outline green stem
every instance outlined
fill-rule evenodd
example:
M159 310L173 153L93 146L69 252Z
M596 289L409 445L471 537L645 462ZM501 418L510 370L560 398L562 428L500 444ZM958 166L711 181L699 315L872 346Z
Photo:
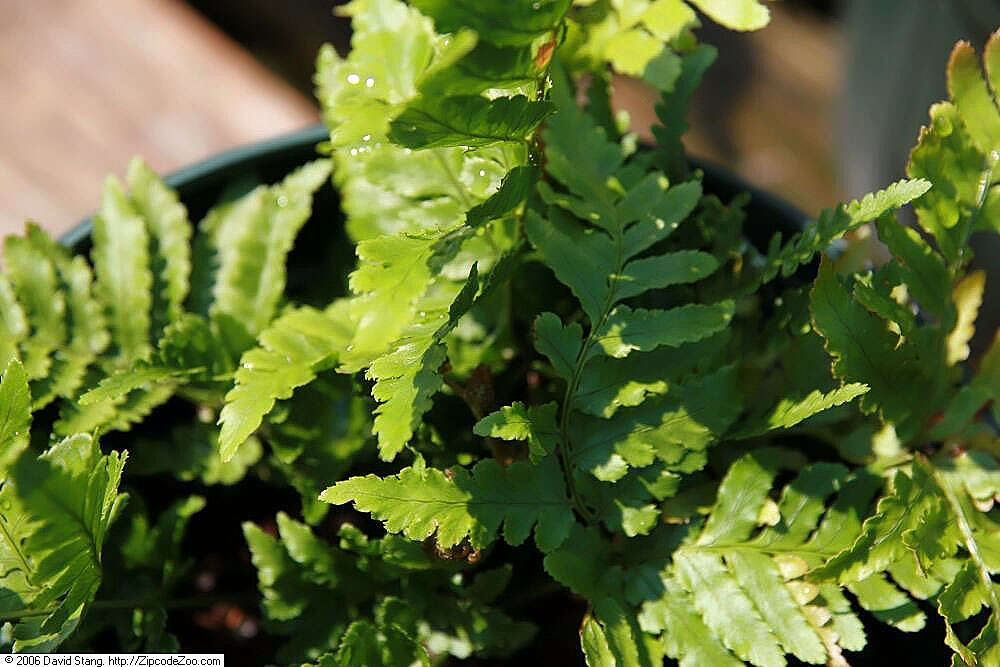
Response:
M564 394L563 407L560 419L560 435L559 442L561 455L565 461L567 478L572 498L583 516L591 523L594 519L594 514L583 502L576 492L573 472L575 468L572 455L569 449L569 417L582 376L583 369L589 359L590 351L597 339L598 334L606 323L616 301L617 284L624 265L623 246L624 230L620 229L614 237L616 255L615 270L611 275L609 289L597 321L592 321L588 335L582 346L574 365L573 373Z

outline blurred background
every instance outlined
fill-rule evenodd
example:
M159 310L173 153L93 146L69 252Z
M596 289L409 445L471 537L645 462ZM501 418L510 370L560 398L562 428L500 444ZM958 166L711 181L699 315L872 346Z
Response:
M314 123L319 116L311 92L312 61L319 45L328 40L345 53L349 38L347 21L334 16L327 0L0 0L0 233L16 231L30 218L54 232L63 232L95 208L105 174L122 172L130 156L140 154L157 170L165 173L230 147L288 132ZM722 164L813 214L844 196L854 196L899 178L930 103L944 97L944 66L956 39L968 39L980 47L992 29L1000 24L1000 0L781 0L771 3L773 19L769 28L754 34L733 34L706 24L701 38L720 47L720 56L699 93L689 145L692 153ZM637 84L620 82L619 105L632 110L634 125L640 131L651 122L650 92Z

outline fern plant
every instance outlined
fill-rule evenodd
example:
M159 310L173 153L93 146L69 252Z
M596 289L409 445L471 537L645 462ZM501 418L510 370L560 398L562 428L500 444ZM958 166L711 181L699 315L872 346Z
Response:
M862 199L833 207L787 238L761 226L747 195L723 201L682 150L690 98L716 54L694 34L703 19L740 31L764 27L769 11L756 0L528 1L356 0L341 8L354 27L350 54L320 51L315 82L329 134L322 156L272 184L237 184L194 227L179 196L138 160L122 183L110 178L92 228L90 260L59 245L36 226L5 242L0 297L0 648L20 652L105 646L150 651L198 648L185 632L190 607L217 605L259 618L271 665L405 665L544 654L565 630L590 666L846 664L917 631L925 652L947 647L954 665L1000 665L1000 523L993 505L1000 494L1000 336L975 328L987 280L972 264L971 235L1000 232L1000 35L987 43L982 66L969 44L958 44L947 67L949 101L934 105L902 180ZM311 289L286 289L297 270L292 244L306 222L330 239L336 221L312 213L314 195L332 177L357 261L348 268L325 256ZM242 551L261 602L205 593L206 564L184 528L226 534L241 525L245 547L226 542L226 560L238 581ZM654 145L642 145L612 106L613 72L642 78L660 92ZM862 268L837 253L854 235L876 232L892 259ZM907 205L916 213L916 228L896 216ZM240 504L252 496L265 517Z

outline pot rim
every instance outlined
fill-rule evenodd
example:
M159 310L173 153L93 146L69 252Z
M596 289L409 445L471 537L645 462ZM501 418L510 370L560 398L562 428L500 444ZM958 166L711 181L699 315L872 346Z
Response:
M302 149L309 145L315 145L328 139L327 130L321 122L317 124L270 138L237 146L212 155L204 159L168 173L163 179L168 186L176 190L182 190L210 175L229 171L267 156ZM59 237L59 241L65 246L74 247L84 241L92 232L93 214L85 218Z
M289 152L296 152L329 140L328 130L322 122L311 126L267 139L231 148L169 173L163 179L166 184L175 190L182 191L197 184L207 177L237 171L242 167L263 158ZM802 228L812 219L799 209L775 194L746 182L742 177L725 167L711 161L699 158L690 158L694 167L703 171L706 179L730 196L747 191L755 204L771 210L796 228ZM93 214L81 221L59 237L60 243L71 248L79 247L92 233Z

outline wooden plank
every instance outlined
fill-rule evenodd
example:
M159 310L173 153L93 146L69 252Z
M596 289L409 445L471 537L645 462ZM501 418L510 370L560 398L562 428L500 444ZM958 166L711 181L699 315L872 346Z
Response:
M170 171L230 147L273 136L308 125L318 118L313 102L279 80L249 54L180 0L0 0L0 173L0 234L19 230L26 219L34 219L55 233L63 232L96 207L105 174L122 172L131 156L141 154L158 172Z
M704 84L696 94L685 143L690 153L727 167L755 185L775 193L812 215L843 198L837 175L833 127L842 72L840 27L811 13L774 2L771 25L754 33L736 33L708 28L699 32L704 40L719 47L720 59L708 72ZM616 83L617 106L632 112L633 127L643 138L650 138L649 127L655 120L651 102L656 95L640 82L620 78Z

